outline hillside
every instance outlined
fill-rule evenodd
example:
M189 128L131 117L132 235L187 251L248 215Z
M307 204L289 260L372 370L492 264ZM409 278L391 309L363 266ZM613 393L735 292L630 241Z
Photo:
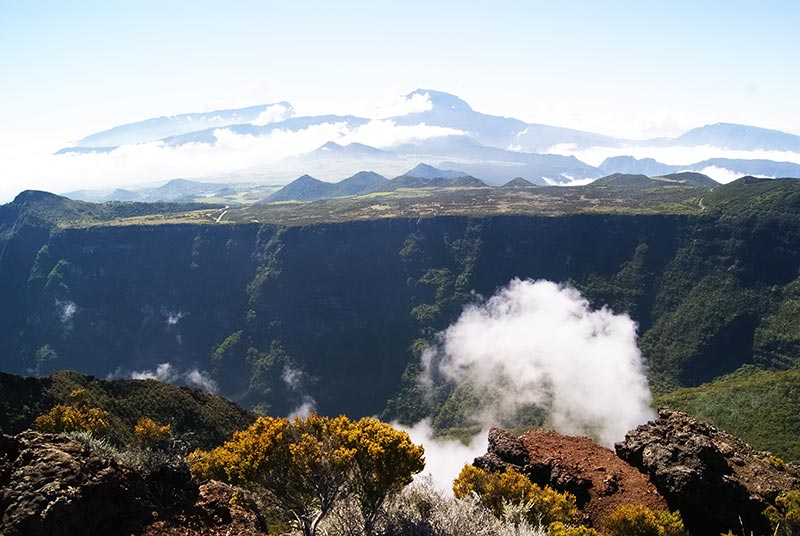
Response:
M256 416L223 398L189 387L178 387L155 380L103 380L69 371L61 371L52 375L36 378L0 373L0 430L7 434L16 434L32 427L36 417L46 413L56 404L71 404L69 395L74 389L86 388L87 400L92 407L98 407L110 413L110 437L121 444L132 444L134 427L140 418L148 417L162 424L170 424L173 434L189 448L207 448L220 444L235 431L249 426Z

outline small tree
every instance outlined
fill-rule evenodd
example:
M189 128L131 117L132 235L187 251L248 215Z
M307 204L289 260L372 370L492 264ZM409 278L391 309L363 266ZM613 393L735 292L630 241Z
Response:
M207 478L216 478L247 487L265 490L274 503L292 515L305 536L314 536L321 521L336 503L353 495L358 498L367 522L372 523L386 495L408 483L412 474L422 469L422 448L411 445L408 435L397 431L391 433L372 418L354 423L344 416L329 418L312 414L304 419L298 417L291 421L283 418L261 417L247 430L238 432L222 446L208 452L196 451L190 456L190 465L195 474ZM397 454L398 467L392 466L391 458ZM415 457L418 462L408 461Z

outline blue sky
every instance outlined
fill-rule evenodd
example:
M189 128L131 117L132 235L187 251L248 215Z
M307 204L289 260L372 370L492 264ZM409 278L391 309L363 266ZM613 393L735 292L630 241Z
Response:
M479 110L533 120L623 134L673 134L692 119L739 121L800 132L800 107L794 101L800 89L799 35L800 9L798 2L380 2L74 2L6 2L0 2L0 104L12 128L34 134L47 126L56 137L74 138L105 127L150 116L205 109L219 105L241 105L288 100L302 112L350 111L365 101L377 101L387 91L405 92L421 86L455 92Z
M490 2L375 1L365 2L290 2L196 1L81 2L0 0L0 114L5 121L0 133L0 156L31 150L54 150L90 133L119 124L155 116L289 100L300 114L359 112L377 104L388 94L402 94L421 86L456 93L479 111L628 137L675 135L692 127L720 121L739 122L800 133L800 60L800 3L795 1L657 2L517 2L498 0Z

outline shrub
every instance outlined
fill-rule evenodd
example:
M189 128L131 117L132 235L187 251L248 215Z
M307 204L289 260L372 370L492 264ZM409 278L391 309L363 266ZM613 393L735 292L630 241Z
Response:
M548 536L601 536L600 533L593 529L582 525L574 526L568 526L561 522L550 523L548 530Z
M73 403L69 405L61 404L55 406L47 413L36 418L34 425L37 430L50 433L87 432L94 434L106 433L109 429L109 413L99 408L89 407L86 397L86 389L74 389L69 396Z
M769 506L764 512L771 523L776 534L783 536L800 536L800 491L794 490L783 494L776 498L774 506Z
M475 493L479 498L481 503L500 519L507 518L508 505L523 505L527 511L526 517L529 522L547 525L554 522L570 523L577 519L578 513L575 497L568 493L560 493L548 487L541 488L523 475L511 469L501 472L488 472L470 465L465 465L458 478L454 481L453 488L454 495L458 498L463 498Z
M654 511L643 505L632 505L628 504L619 506L604 519L604 529L608 536L681 536L685 533L683 524L678 512L671 513L666 511Z
M377 515L386 498L410 482L411 476L424 468L423 449L411 443L408 435L374 419L367 418L354 422L344 416L329 418L312 414L304 419L296 418L292 421L284 418L261 417L248 429L238 432L222 446L208 452L196 451L190 456L189 462L193 472L200 477L219 479L265 492L274 503L293 516L306 536L313 536L322 520L343 501L350 499L357 501L368 535L372 532Z
M161 425L148 417L142 417L135 426L134 431L136 442L141 448L150 449L163 448L171 436L171 424Z

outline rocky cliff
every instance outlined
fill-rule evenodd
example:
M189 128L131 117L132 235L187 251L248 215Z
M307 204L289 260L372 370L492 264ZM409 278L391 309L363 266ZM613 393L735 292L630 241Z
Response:
M680 510L688 527L694 527L697 534L711 534L744 527L747 533L770 534L770 526L762 512L783 492L800 489L800 472L796 466L786 463L769 453L757 451L740 439L710 425L693 419L682 413L664 409L659 412L659 418L630 431L624 440L616 445L617 455L646 474L673 507Z
M322 413L381 414L411 421L438 409L420 406L413 389L417 356L411 348L455 320L464 304L490 294L513 278L549 279L574 285L598 307L607 304L617 312L627 312L639 323L641 347L647 357L653 385L664 391L683 385L696 385L750 363L779 368L794 366L800 332L785 332L781 311L794 304L800 260L800 225L785 214L763 210L740 217L707 213L699 216L579 214L549 217L513 216L402 218L285 227L255 224L219 225L203 224L119 225L48 220L30 207L46 203L48 214L78 209L63 201L28 196L0 210L0 356L0 369L38 375L67 367L98 376L130 377L133 373L156 375L158 364L171 363L175 381L187 383L193 371L213 378L222 393L248 405L284 415L312 397Z

